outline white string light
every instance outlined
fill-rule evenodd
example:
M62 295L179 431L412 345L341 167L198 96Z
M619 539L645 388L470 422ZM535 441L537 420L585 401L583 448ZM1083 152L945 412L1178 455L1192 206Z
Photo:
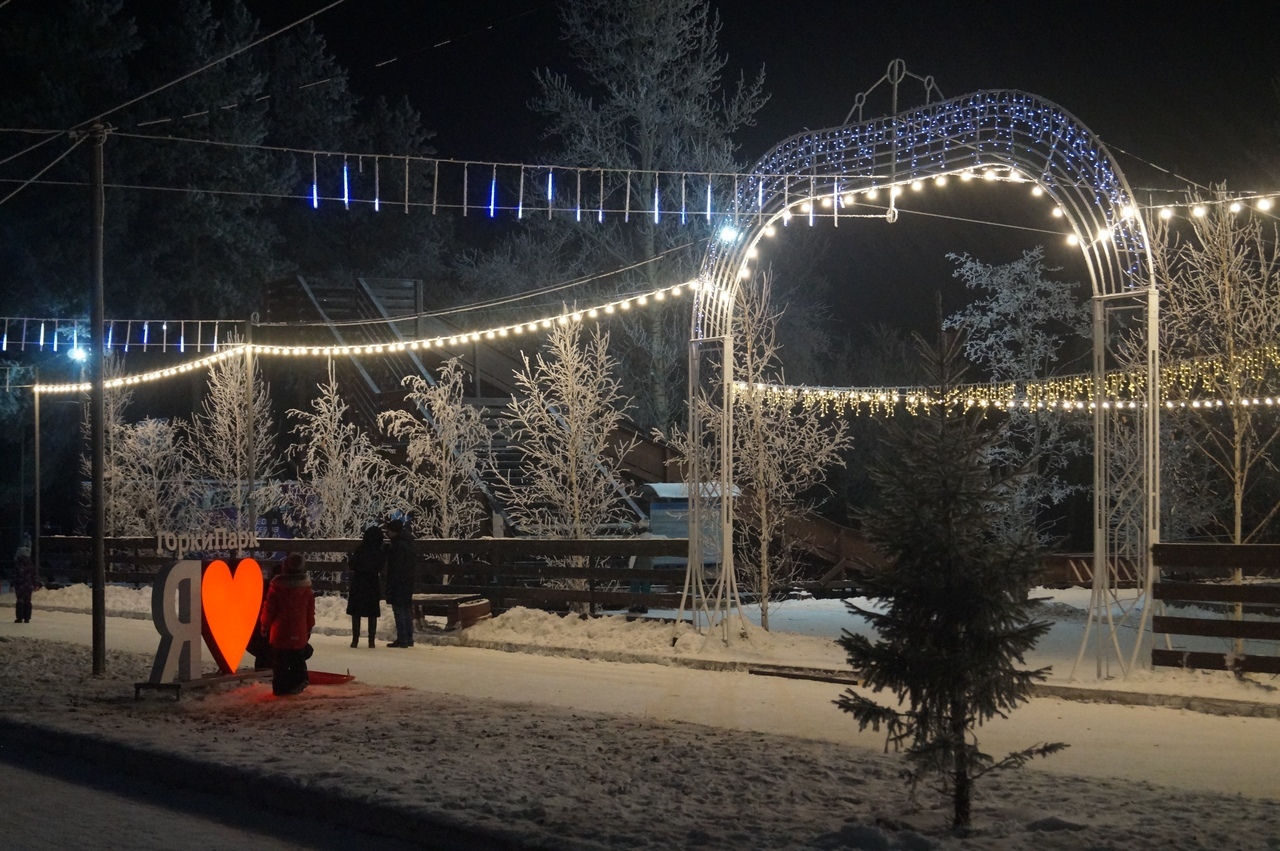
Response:
M446 335L393 342L352 345L322 345L225 344L221 351L177 366L108 380L103 384L108 390L177 376L208 367L247 349L254 355L292 357L361 357L408 351L444 350L484 339L490 340L544 331L556 324L594 320L654 303L662 303L671 297L680 297L687 291L712 288L713 285L692 280L605 302L590 308L568 310L554 316ZM33 385L35 392L48 395L84 393L89 391L89 382Z

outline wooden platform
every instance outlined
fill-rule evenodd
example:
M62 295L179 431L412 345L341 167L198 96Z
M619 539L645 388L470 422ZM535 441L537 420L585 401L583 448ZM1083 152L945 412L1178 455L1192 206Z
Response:
M186 681L160 682L135 682L135 700L139 699L142 690L168 691L173 693L175 700L180 699L182 688L193 689L206 688L212 686L270 679L273 673L271 669L262 669L228 674L213 674Z

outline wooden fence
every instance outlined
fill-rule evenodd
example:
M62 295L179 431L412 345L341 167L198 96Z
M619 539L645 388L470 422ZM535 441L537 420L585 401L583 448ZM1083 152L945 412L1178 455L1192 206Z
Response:
M1166 544L1153 546L1153 564L1160 579L1153 585L1152 598L1175 605L1194 604L1222 613L1217 617L1154 616L1152 620L1153 632L1159 634L1280 642L1280 587L1280 583L1266 581L1280 575L1280 545ZM1152 665L1254 673L1280 674L1280 656L1227 652L1190 651L1152 648ZM1237 569L1254 580L1247 584L1224 583ZM1241 617L1226 617L1228 609L1233 616L1239 607Z
M416 591L483 595L498 611L519 605L557 610L583 603L590 608L677 608L685 576L685 568L645 566L655 557L686 557L689 545L686 538L630 538L538 539L513 537L476 539L422 539L411 542L420 559ZM360 542L355 539L262 539L250 553L268 568L281 553L297 552L340 556L336 561L311 560L314 587L319 591L344 591L339 574L345 571L345 558ZM107 543L107 583L149 584L160 567L173 561L173 557L155 554L155 538L108 538ZM51 564L54 577L73 582L91 582L92 574L88 562L92 539L81 536L49 536L41 539L43 560ZM579 555L606 562L599 566L572 568L557 561ZM446 563L441 556L460 556L459 563ZM654 592L653 585L666 589Z

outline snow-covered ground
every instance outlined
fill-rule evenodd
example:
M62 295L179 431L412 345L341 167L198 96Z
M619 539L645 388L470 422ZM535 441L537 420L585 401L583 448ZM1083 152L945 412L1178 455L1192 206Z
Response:
M900 758L882 753L883 736L862 732L831 704L843 686L686 667L701 660L840 668L844 662L832 639L843 629L861 628L838 601L792 601L773 611L773 634L751 629L745 642L707 639L662 623L628 623L622 616L585 621L519 609L461 634L468 646L420 645L410 650L348 648L349 622L339 598L320 599L313 668L356 673L355 684L312 688L298 698L273 698L263 683L166 699L132 700L132 683L145 678L156 643L148 590L108 589L108 677L89 677L87 588L37 592L33 623L19 626L0 616L0 716L288 778L298 783L556 848L1257 848L1280 848L1280 720L1040 698L979 732L984 749L996 755L1042 741L1067 741L1068 751L1020 771L981 780L973 835L962 839L944 831L945 807L927 792L913 808L899 779ZM1162 671L1097 682L1091 655L1074 680L1076 685L1278 702L1274 680L1239 682L1227 675ZM1029 663L1054 666L1052 681L1063 683L1081 645L1087 591L1053 593L1053 630ZM556 648L583 658L495 651L491 647Z

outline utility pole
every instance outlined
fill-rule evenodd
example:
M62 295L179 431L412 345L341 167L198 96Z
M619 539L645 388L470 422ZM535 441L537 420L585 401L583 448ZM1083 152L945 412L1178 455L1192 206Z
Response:
M95 676L104 676L106 665L105 627L106 623L105 606L105 420L104 363L105 357L104 312L104 218L105 206L103 150L109 129L101 124L94 124L89 131L93 144L92 175L93 290L91 305L91 343L89 357L91 372L90 406L92 573L92 671Z

